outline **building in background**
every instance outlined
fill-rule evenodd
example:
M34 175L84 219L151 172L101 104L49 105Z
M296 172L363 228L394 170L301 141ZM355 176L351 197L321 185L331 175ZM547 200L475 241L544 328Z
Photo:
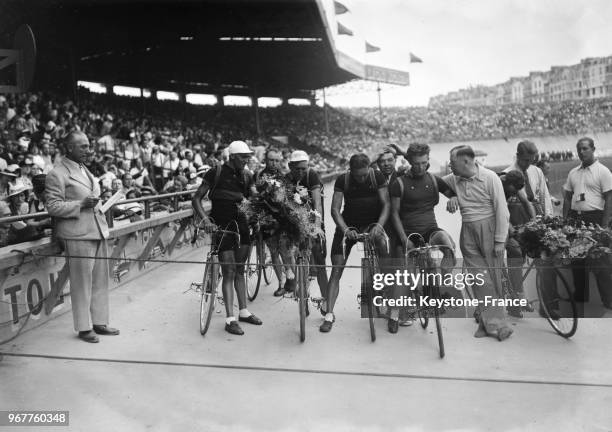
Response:
M512 77L508 81L491 86L478 85L432 97L429 102L429 106L464 106L468 107L479 106L496 106L512 104L533 104L594 99L612 97L612 56L587 58L581 60L579 64L567 66L552 66L548 72L533 71L524 77Z

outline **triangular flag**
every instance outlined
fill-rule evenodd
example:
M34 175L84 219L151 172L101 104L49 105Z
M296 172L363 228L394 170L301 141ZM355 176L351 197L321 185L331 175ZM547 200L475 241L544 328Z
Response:
M353 36L353 32L349 29L340 23L338 21L337 25L338 24L337 28L338 30L338 34L342 35L346 35Z
M334 1L335 14L338 15L345 14L343 13L349 12L348 8L343 4L337 1Z
M410 53L410 63L421 63L423 62L422 59L421 59L412 53Z
M381 48L373 45L366 41L365 44L366 53L376 52L381 50Z

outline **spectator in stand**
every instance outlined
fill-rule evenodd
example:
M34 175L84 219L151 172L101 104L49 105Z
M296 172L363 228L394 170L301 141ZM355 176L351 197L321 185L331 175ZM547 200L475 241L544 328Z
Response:
M156 144L152 149L151 160L151 164L153 177L153 181L155 189L160 190L163 188L164 182L163 168L165 160L165 155L161 152L161 148Z
M123 194L123 184L121 179L117 179L117 178L112 181L111 188L112 193L114 194L121 191Z
M123 173L122 179L121 177L123 193L127 195L128 190L136 190L137 188L131 174L129 172L124 174Z
M0 159L0 200L4 200L8 197L9 193L9 182L16 180L16 175L12 172L9 171L6 162L2 159Z
M53 159L51 153L51 148L49 143L50 139L49 135L45 133L43 140L41 144L41 153L39 157L42 162L43 166L42 168L45 174L53 168ZM37 158L33 157L33 163L36 163L36 159ZM40 166L40 162L38 165Z
M4 247L8 245L10 240L11 232L11 224L7 223L2 223L0 226L0 247ZM5 200L0 200L0 218L8 217L12 215L8 204Z
M27 158L19 164L18 176L15 183L20 183L31 189L33 187L32 180L31 171L32 165L32 159Z
M163 173L164 181L168 181L172 179L172 177L179 167L180 162L177 154L175 151L171 151L169 157L165 161L163 165Z
M43 212L46 211L46 205L45 186L46 174L38 174L32 178L33 188L33 195L29 199L28 205L29 209L28 214ZM45 235L51 235L52 221L50 217L31 219L26 222L27 224L36 228L40 231L42 230Z
M11 216L18 216L27 215L29 212L28 199L30 189L21 184L14 185L10 185L10 190L8 198L8 202ZM8 244L15 244L34 240L42 236L42 230L39 230L36 226L23 221L17 221L12 223L9 232Z

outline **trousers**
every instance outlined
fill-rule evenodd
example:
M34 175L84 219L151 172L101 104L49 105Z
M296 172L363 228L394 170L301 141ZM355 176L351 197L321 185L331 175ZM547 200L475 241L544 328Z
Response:
M472 287L475 296L479 301L480 320L488 333L494 333L506 326L505 310L503 306L485 304L485 298L503 299L500 268L503 264L503 257L495 257L494 250L495 216L481 220L470 222L463 222L460 235L460 245L467 273L473 274L476 280L476 275L480 274L484 282L481 286L475 283Z
M107 245L105 240L65 240L65 255L68 263L73 320L75 331L84 331L91 330L93 325L107 325L109 320L109 273ZM95 259L87 258L76 258L79 257L95 257Z

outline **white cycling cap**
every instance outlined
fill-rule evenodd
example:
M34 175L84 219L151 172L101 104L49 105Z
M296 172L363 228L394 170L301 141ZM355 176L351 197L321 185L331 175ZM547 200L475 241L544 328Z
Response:
M253 153L248 146L244 141L233 141L228 147L228 151L229 155L238 154L251 154Z

